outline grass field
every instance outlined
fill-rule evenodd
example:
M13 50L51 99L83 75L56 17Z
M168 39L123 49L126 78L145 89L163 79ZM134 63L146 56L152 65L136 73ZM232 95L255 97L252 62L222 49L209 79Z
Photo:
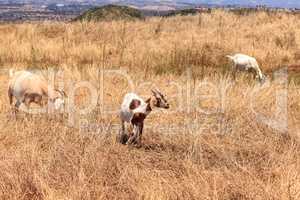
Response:
M300 65L300 23L299 16L281 13L275 14L260 13L241 16L219 11L211 14L165 18L152 18L141 21L128 22L122 21L91 23L66 23L58 22L7 24L0 24L0 65L3 69L0 78L0 199L6 199L227 199L274 199L283 200L300 199L300 120L299 87L296 76ZM70 100L63 115L48 114L32 115L20 113L17 120L12 118L7 96L8 68L20 69L63 70L63 76L55 76L56 84L63 83ZM169 111L156 110L147 118L143 135L143 144L141 148L129 147L116 143L115 138L119 127L118 110L124 95L132 89L145 98L150 94L150 88L158 87L166 95L171 107ZM257 84L249 75L240 73L234 83L230 74L231 63L224 56L239 52L256 57L263 71L268 74L270 82L263 85ZM90 113L83 114L71 109L70 102L75 104L78 109L83 109L90 100L92 95L96 95L96 104ZM296 78L288 81L279 77L276 72L284 67ZM90 94L86 88L73 89L81 83L94 89Z

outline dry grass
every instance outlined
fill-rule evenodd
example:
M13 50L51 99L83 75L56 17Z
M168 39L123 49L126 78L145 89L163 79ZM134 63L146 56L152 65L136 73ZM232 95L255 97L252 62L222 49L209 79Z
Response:
M59 116L48 115L22 116L16 121L10 118L6 93L7 75L3 73L0 78L0 121L0 199L276 199L281 200L300 199L300 155L299 126L300 119L299 88L292 80L288 85L288 131L282 133L266 125L258 119L249 103L253 102L253 109L271 117L276 113L276 93L284 86L275 80L256 94L255 101L251 101L251 91L258 86L246 76L239 76L237 84L233 84L226 72L229 64L223 56L235 52L242 52L255 56L261 64L263 71L271 72L282 66L299 62L300 26L299 17L285 14L279 14L272 16L262 13L257 15L241 16L220 12L216 12L211 15L207 14L191 17L177 17L163 20L155 18L142 22L124 22L75 24L55 23L0 25L0 58L2 66L20 68L59 68L64 70L66 91L74 82L86 80L103 90L103 101L99 101L98 107L86 115L75 114L75 126L68 126L68 120ZM118 131L118 120L116 112L108 113L108 111L118 109L123 96L130 88L121 76L104 76L104 85L100 84L98 69L126 69L136 88L136 92L146 97L150 88L155 85L167 94L172 107L169 112L156 111L147 118L142 148L127 147L116 143L115 136ZM76 92L76 102L80 104L89 101L87 91L83 89ZM211 94L194 105L189 104L191 98ZM90 124L91 129L79 129L79 121ZM223 105L214 94L219 94L224 92ZM186 68L191 68L191 79L187 79ZM199 111L199 108L216 112L208 114ZM103 127L96 130L92 126Z

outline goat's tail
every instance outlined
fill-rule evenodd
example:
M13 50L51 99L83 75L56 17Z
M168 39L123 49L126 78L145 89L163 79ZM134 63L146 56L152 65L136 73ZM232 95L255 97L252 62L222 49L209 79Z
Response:
M15 70L13 69L9 69L9 76L10 78L13 77Z
M230 55L226 55L226 57L232 60L234 60L234 57Z

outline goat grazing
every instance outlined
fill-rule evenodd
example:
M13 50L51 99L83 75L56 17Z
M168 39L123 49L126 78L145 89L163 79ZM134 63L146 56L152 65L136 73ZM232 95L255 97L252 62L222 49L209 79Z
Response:
M233 61L234 75L235 78L236 71L239 70L243 71L254 70L256 75L256 79L257 77L261 83L265 81L265 77L262 72L255 58L249 56L244 54L236 54L232 56L228 55L226 57Z
M157 90L152 90L152 96L145 101L136 94L134 93L127 93L124 98L121 108L120 116L121 120L121 127L119 139L121 143L125 144L129 144L137 143L139 146L141 143L141 138L143 130L144 122L145 118L149 115L153 108L157 107L158 108L163 108L168 109L169 105L163 94ZM125 132L125 122L129 123L134 130L128 134L128 136Z
M28 109L31 103L35 103L42 107L43 105L42 101L44 97L48 97L49 102L53 105L56 110L61 109L64 105L64 100L65 92L57 90L51 87L47 82L41 75L35 74L29 71L20 71L14 72L11 69L9 74L10 78L8 90L9 103L12 107L13 99L14 96L16 100L14 107L15 112L18 111L21 104L25 104Z

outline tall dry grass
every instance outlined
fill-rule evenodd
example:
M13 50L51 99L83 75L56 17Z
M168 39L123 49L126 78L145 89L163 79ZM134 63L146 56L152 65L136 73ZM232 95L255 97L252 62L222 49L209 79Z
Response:
M265 87L256 85L247 75L240 75L235 83L227 73L230 64L223 56L235 52L241 52L256 56L263 70L270 73L280 67L299 62L300 23L297 16L279 14L271 16L261 12L257 15L239 16L222 12L190 17L178 17L166 19L151 18L144 22L78 23L71 24L59 23L12 24L0 26L0 58L2 67L27 68L54 68L63 69L66 92L75 82L87 80L97 88L100 96L97 107L86 115L75 114L75 126L70 126L67 117L43 114L34 116L21 113L18 120L11 119L6 90L8 75L2 73L0 80L1 121L0 126L0 199L280 199L280 200L300 198L299 87L292 80L285 89L286 85L275 80ZM125 69L136 87L135 91L145 97L149 94L150 88L156 86L166 93L172 107L168 112L156 111L147 118L142 147L138 148L124 146L115 142L119 121L116 112L107 112L119 108L123 95L131 89L122 76L104 74L104 85L100 84L99 69ZM257 114L276 118L277 108L276 95L288 89L287 104L288 130L281 132L259 119ZM89 93L82 88L75 93L76 103L83 106L89 99ZM86 128L80 128L80 123L90 126ZM193 97L205 97L192 102ZM261 88L253 95L254 88Z
M167 72L180 73L186 66L223 68L229 65L223 55L242 52L256 57L266 72L286 64L293 64L299 60L299 16L280 13L272 15L265 13L259 13L246 16L242 16L221 12L213 12L215 13L196 16L165 18L151 18L146 21L128 22L118 21L99 23L54 23L14 24L1 25L0 29L1 37L1 64L6 65L46 67L66 65L70 67L76 66L80 68L86 65L99 65L105 63L105 66L117 68L124 67L134 70L138 69L151 70L159 74Z

